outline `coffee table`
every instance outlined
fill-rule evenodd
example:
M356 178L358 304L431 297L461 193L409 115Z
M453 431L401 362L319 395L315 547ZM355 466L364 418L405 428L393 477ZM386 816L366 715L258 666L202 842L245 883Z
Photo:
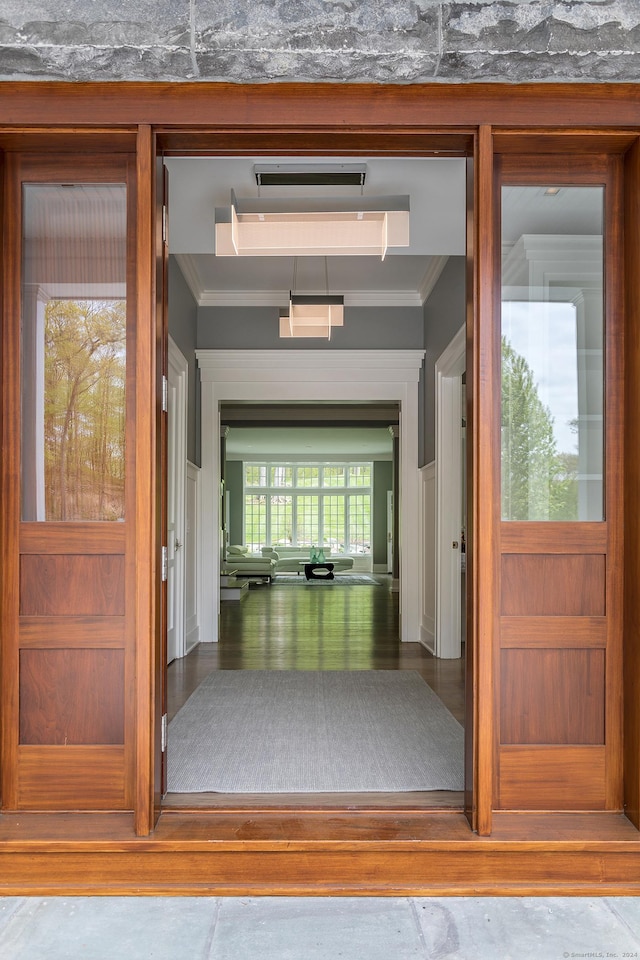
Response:
M334 564L330 562L322 562L322 563L306 561L300 561L300 565L304 567L306 580L321 579L334 580ZM323 574L318 571L325 571Z

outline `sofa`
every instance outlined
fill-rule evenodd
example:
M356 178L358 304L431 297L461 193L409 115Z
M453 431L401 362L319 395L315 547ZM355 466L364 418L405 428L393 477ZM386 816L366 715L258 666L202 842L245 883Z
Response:
M248 547L241 545L232 545L227 547L225 565L227 571L236 570L238 577L248 577L265 580L270 583L276 571L276 562L273 558L251 553Z
M281 546L275 547L262 547L262 557L272 559L275 563L275 573L281 573L289 572L304 573L302 562L310 562L310 547ZM352 569L354 562L352 557L331 554L330 548L323 548L326 561L334 565L334 572L344 572Z

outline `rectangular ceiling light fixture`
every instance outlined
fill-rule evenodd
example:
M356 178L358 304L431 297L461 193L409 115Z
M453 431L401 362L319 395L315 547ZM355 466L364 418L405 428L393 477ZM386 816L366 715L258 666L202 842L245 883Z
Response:
M409 196L319 198L239 199L232 190L230 208L215 208L215 256L334 256L377 255L384 260L388 247L405 247L409 245Z
M288 315L280 316L279 320L280 326L279 330L281 338L294 337L322 338L331 339L331 332L333 327L344 326L344 298L340 296L301 296L290 294Z

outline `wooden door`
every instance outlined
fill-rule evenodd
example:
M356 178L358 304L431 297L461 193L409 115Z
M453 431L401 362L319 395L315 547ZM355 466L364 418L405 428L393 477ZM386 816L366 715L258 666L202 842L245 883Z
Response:
M162 798L166 792L167 772L166 761L168 717L167 696L168 631L169 627L168 592L169 538L168 521L168 419L169 397L168 322L168 288L169 222L168 171L161 158L156 155L155 137L151 136L151 144L155 166L155 257L156 271L155 366L161 399L156 416L156 501L155 506L156 528L156 544L161 550L161 575L156 585L158 592L159 632L156 637L157 656L154 663L155 701L154 731L155 735L154 766L154 817L159 817Z
M620 309L621 183L619 157L547 155L540 144L541 156L499 156L496 166L495 197L499 232L495 235L497 289L494 342L496 369L503 371L494 415L500 424L501 468L497 606L499 642L495 664L497 764L496 808L504 810L614 810L622 808L622 524L622 318Z
M135 732L135 473L134 386L135 356L135 156L87 152L74 155L8 155L5 183L3 354L3 450L2 473L3 556L2 613L2 773L4 809L126 809L134 806Z

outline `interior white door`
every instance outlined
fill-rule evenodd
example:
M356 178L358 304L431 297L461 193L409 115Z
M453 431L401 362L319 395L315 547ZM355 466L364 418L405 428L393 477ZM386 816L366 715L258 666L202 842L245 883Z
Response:
M167 453L168 466L167 489L167 662L169 663L178 657L178 631L176 627L176 596L177 584L175 559L177 538L176 525L176 502L175 491L176 483L175 470L176 466L175 459L175 398L176 390L169 377L168 396L168 440Z
M461 589L463 532L465 521L463 506L464 488L462 379L466 361L466 342L464 327L453 339L436 363L436 518L437 540L436 575L436 628L435 649L437 657L454 659L461 657L462 617Z
M185 655L185 552L184 548L186 523L186 392L187 362L175 345L170 339L169 350L167 404L168 419L167 428L167 655L167 663Z

